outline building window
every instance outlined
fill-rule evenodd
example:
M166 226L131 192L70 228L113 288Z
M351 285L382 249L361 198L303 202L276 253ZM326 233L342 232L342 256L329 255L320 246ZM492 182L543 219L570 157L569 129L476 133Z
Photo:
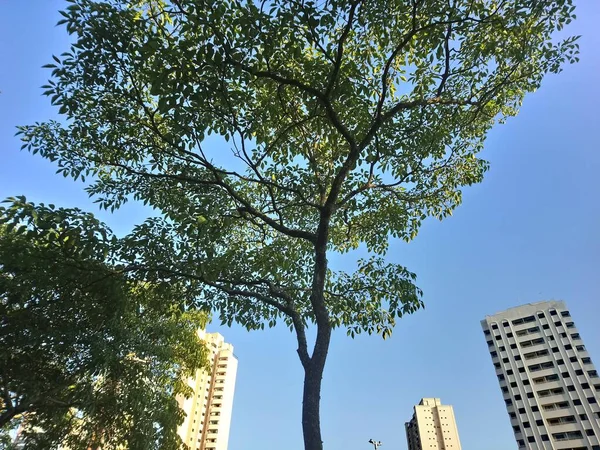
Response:
M534 339L526 341L520 342L520 346L524 348L532 346L537 345L544 343L544 339L542 338L536 338L538 339Z
M545 363L536 364L528 366L528 368L530 372L534 372L554 367L554 366L553 362L543 362Z
M530 334L536 333L540 331L539 327L535 326L537 327L532 327L527 329L521 330L516 332L517 336L520 337Z
M505 363L509 363L509 358L506 357L501 360Z
M504 351L507 349L503 346L500 346L499 349L500 351Z
M525 373L526 371L524 367L519 367L518 369L519 373Z
M558 388L548 389L540 391L536 394L541 398L549 396L556 395L560 394L564 392L564 389L561 387Z
M496 330L498 329L498 325L495 323L492 324L492 329Z
M533 322L535 321L535 317L533 316L529 316L522 318L513 320L512 323L514 325L518 325L520 324Z
M577 351L586 351L586 349L584 345L577 345L576 348Z
M537 314L538 318L543 319L545 316L543 312L540 312Z
M504 320L503 321L502 323L504 327L509 327L509 325L508 321Z
M557 347L553 347L552 350L553 353L555 353L559 352L559 348Z
M592 362L591 363L591 358L587 357L583 357L581 360L583 364L591 364Z
M573 402L574 405L578 406L582 405L582 404L581 400L578 399L574 399Z
M507 375L513 375L513 371L512 369L508 369L506 372Z
M524 414L526 413L525 408L519 408L518 411L520 414Z
M509 338L512 338L513 337L513 333L511 332L510 332L505 335Z
M581 432L579 431L571 431L567 432L561 433L556 433L552 435L553 439L556 441L572 440L577 439L581 439L583 436Z
M524 356L526 360L533 359L543 356L547 355L549 353L548 350L544 349L545 350L541 350L524 354Z
M580 414L579 417L582 420L588 420L588 416L585 414Z
M562 317L570 317L570 312L568 311L562 311L561 314Z
M586 435L589 436L595 436L595 434L593 430L591 429L587 429L586 431Z
M555 321L554 323L556 327L557 327L561 326L561 322L559 321Z
M588 397L587 399L588 403L593 404L597 403L597 401L595 397Z
M574 356L569 358L570 362L577 362L577 357Z
M535 384L539 384L553 381L557 381L559 380L559 376L555 374L550 374L552 375L549 375L533 379L533 381Z
M572 348L573 347L569 344L567 344L564 346L566 350L571 350Z
M539 419L536 420L536 425L539 426L543 426L543 420Z
M573 423L577 422L575 416L570 415L572 416L566 416L555 418L551 418L547 419L548 424L553 426L567 424Z
M575 340L580 340L581 338L579 334L580 333L573 333L572 335L571 333L571 338Z
M549 441L549 436L546 434L542 434L541 437L542 441Z
M552 314L553 316L557 315L557 314L556 310L553 309L549 311L551 316Z
M569 403L565 401L561 402L560 402L548 404L542 406L545 411L549 411L563 409L569 408Z
M528 442L532 443L535 442L535 438L532 436L528 436Z
M485 329L487 330L484 330L484 334L486 335L490 335L491 334L489 330Z
M547 324L543 324L542 328L546 330L549 329L549 325Z
M584 372L582 371L584 370L578 369L575 371L576 375L580 376L583 375Z
M572 322L567 322L565 325L566 328L574 328L574 323Z
M588 371L588 375L592 378L598 378L598 375L596 370L590 370L592 371Z
M531 405L531 410L534 412L538 412L539 410L538 406L534 405L532 407Z
M514 399L518 401L521 400L522 400L522 399L521 395L518 394L514 396Z
M570 392L574 392L576 390L575 386L571 385L567 386L568 391Z

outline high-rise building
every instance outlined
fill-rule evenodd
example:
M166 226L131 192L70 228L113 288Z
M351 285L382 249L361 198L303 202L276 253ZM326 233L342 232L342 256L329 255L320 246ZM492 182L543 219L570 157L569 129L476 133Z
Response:
M461 450L461 446L455 419L454 414L453 407L449 405L442 405L439 398L423 398L414 408L414 413L412 419L405 424L408 446L409 450Z
M571 316L563 301L546 301L517 307L486 317L481 323L510 418L512 427L519 447L531 450L561 449L582 450L600 450L600 407L598 403L600 387L600 380Z
M198 333L200 339L204 340L211 351L212 363L212 370L208 372L204 370L198 370L195 377L188 379L188 385L193 389L193 395L189 398L179 398L179 404L187 416L178 429L178 433L191 450L227 450L237 369L237 359L234 355L232 345L225 342L223 336L218 333L206 333L200 329Z

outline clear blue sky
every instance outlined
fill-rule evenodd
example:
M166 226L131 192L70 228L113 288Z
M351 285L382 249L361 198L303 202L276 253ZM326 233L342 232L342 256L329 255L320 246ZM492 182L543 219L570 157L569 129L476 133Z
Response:
M492 164L484 183L466 190L463 205L447 221L427 221L414 243L393 243L388 257L413 269L425 294L426 309L401 321L389 341L367 336L352 340L342 332L335 333L326 370L322 398L322 423L326 450L368 450L370 437L382 440L386 450L406 450L404 422L410 418L413 406L422 397L438 397L454 407L464 450L500 450L517 449L479 322L484 316L515 305L547 299L565 299L592 355L600 363L600 134L600 30L600 1L578 1L578 21L569 28L573 34L581 34L581 63L568 67L561 75L548 77L539 91L527 97L520 115L494 130L488 139L484 155ZM76 182L54 175L54 166L38 157L20 151L14 126L55 117L57 112L39 90L49 74L40 67L68 47L64 29L55 27L62 1L54 0L0 1L0 198L24 193L30 200L79 207L95 212L121 235L147 214L142 208L131 205L113 216L97 210ZM249 334L241 329L216 328L235 346L239 367L229 450L301 450L300 406L302 377L292 334L283 328Z

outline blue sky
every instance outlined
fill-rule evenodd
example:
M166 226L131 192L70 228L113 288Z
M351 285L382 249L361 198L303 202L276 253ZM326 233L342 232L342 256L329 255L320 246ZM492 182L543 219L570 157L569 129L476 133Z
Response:
M492 166L483 184L465 190L464 204L445 222L427 221L414 243L392 242L388 258L418 273L418 282L425 294L426 309L402 320L390 340L364 336L351 340L342 332L334 333L322 394L322 425L326 450L367 450L369 437L383 441L385 449L406 450L404 423L421 397L441 397L444 403L453 404L464 450L501 450L517 448L479 322L484 316L520 304L547 299L565 299L591 355L600 359L600 203L600 133L600 92L598 85L600 70L600 1L578 1L578 21L570 27L570 33L581 34L581 63L568 67L561 75L548 77L539 91L527 97L519 116L493 130L483 153ZM99 211L82 190L82 185L55 175L55 167L38 157L19 151L20 144L14 136L15 126L55 118L57 112L40 93L48 74L41 66L49 62L52 55L66 50L67 37L63 29L55 27L62 0L24 1L0 1L0 197L25 194L30 200L84 208L96 213L121 235L148 214L141 206L129 205L114 215ZM292 335L285 329L248 333L241 329L212 327L234 344L239 366L229 450L302 450L300 415L302 376ZM345 260L337 258L336 264L343 266Z

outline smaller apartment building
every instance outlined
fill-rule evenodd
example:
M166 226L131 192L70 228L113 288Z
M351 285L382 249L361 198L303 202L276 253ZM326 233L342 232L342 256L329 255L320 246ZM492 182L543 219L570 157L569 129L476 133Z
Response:
M233 346L225 342L223 336L218 333L207 333L201 330L198 333L199 338L205 340L212 353L212 371L198 370L195 377L188 379L188 385L193 389L193 395L189 398L180 398L179 403L186 415L184 422L178 427L178 433L186 445L193 450L227 450L232 411L238 361L233 352Z
M453 407L449 405L442 405L440 398L423 398L414 408L414 413L412 419L405 424L408 446L409 450L461 450L461 446L459 438L454 414Z

